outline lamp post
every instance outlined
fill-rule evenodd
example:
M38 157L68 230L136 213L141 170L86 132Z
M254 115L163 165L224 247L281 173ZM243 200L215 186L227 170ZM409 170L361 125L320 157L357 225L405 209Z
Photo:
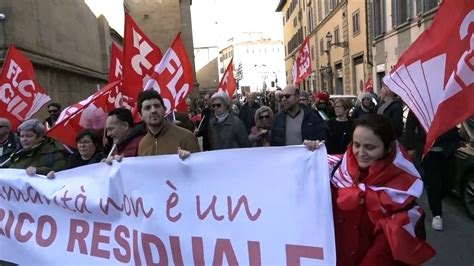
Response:
M333 94L333 73L332 69L330 52L332 39L332 34L329 32L326 34L327 48L325 51L327 55L328 59L328 64L327 62L326 70L325 68L328 78L328 89L329 93Z
M324 51L327 53L328 59L328 64L326 68L326 70L328 74L329 83L328 85L328 89L330 93L333 93L333 74L331 62L330 52L331 46L339 47L344 48L348 48L348 43L347 41L343 42L332 42L332 36L331 32L328 32L325 37L326 37L327 43L327 49Z

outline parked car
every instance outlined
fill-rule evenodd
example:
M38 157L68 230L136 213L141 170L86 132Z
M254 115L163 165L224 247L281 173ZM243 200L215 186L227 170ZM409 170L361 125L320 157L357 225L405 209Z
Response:
M456 182L453 190L462 200L471 219L474 219L474 116L462 123L460 132L463 140L456 153Z

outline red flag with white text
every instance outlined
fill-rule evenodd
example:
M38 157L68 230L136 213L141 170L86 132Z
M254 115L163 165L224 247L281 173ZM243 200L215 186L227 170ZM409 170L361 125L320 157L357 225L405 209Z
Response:
M425 145L425 153L430 149L437 137L459 124L474 114L474 0L444 0L441 5L430 28L421 34L417 40L413 43L401 57L391 73L384 77L384 82L393 92L397 93L414 113L423 127L427 132L427 139Z
M225 91L230 98L233 98L235 94L237 87L236 81L233 72L234 74L233 63L233 58L232 58L228 65L226 70L220 82L218 87L218 91Z
M106 112L109 112L116 108L122 107L130 109L135 105L132 98L128 96L123 93L123 87L122 80L123 74L122 70L123 62L123 53L121 49L114 43L112 43L111 57L110 61L109 74L109 79L108 84L118 80L122 81L116 85L109 93L108 102Z
M304 80L306 77L310 76L312 72L311 64L310 43L309 45L310 37L309 35L304 41L300 49L299 54L296 61L296 82L297 84Z
M123 54L122 50L114 43L112 43L112 47L111 51L110 62L109 72L108 83L111 83L117 80L123 79L122 78Z
M372 77L373 76L369 75L365 83L364 90L366 92L373 92L373 82Z
M110 102L111 93L122 80L118 80L108 84L100 90L84 100L70 106L69 106L62 111L55 125L47 132L47 136L54 138L71 147L76 147L76 143L75 138L78 133L84 129L90 129L98 131L103 130L105 126L105 121L107 117L107 110L111 110L117 107L113 104L116 102Z
M123 93L128 96L136 100L136 98L141 91L148 80L149 79L154 67L159 63L162 57L162 53L158 46L153 43L141 30L132 18L126 12L125 17L124 48L123 75Z
M159 92L164 101L166 109L166 115L176 110L181 112L186 111L186 106L185 99L188 94L192 92L194 82L193 79L193 69L179 32L178 34L170 47L164 55L160 63L156 67L150 79L147 83L144 89L153 89Z
M51 99L35 79L35 73L32 64L29 59L17 50L14 46L10 46L8 51L0 78L0 116L10 119L13 131L25 120L30 118L45 104Z

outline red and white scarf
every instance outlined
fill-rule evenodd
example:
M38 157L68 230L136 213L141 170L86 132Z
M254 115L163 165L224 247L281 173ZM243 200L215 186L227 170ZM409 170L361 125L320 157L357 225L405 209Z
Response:
M413 202L421 196L423 189L423 183L418 172L412 163L404 156L397 142L396 149L387 158L379 160L369 167L367 176L359 181L360 170L355 156L350 147L342 157L342 161L331 178L331 182L338 190L337 204L340 209L347 210L356 208L363 199L365 203L370 220L375 224L375 231L383 229L391 248L394 259L410 264L421 264L435 255L435 251L423 240L416 237L415 232L415 227L423 214L423 209ZM340 160L341 156L328 156L330 169L335 167Z

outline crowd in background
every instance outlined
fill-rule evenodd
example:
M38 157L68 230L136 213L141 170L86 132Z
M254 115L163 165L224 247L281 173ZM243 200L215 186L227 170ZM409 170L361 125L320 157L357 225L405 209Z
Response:
M296 145L305 144L311 151L325 143L329 155L345 154L356 162L358 174L348 173L354 183L362 182L382 185L379 181L390 182L386 177L379 180L373 174L374 165L391 165L395 157L401 152L411 155L423 177L427 189L430 208L433 214L432 227L436 230L443 230L441 198L447 193L444 184L459 142L457 127L442 135L421 163L421 155L425 134L412 112L404 112L403 101L384 86L378 95L371 92L362 92L355 101L344 98L332 98L327 91L321 91L312 95L289 84L284 88L259 94L247 93L242 101L230 98L225 92L210 93L194 99L186 99L188 113L176 113L165 118L165 104L157 91L143 91L137 99L137 108L143 122L135 125L131 111L121 108L109 112L103 132L86 129L76 136L77 149L72 151L54 139L45 136L47 129L53 126L61 110L61 105L52 102L48 107L50 115L45 121L31 119L23 122L18 129L18 135L12 132L10 122L4 118L0 118L0 155L2 167L26 169L28 175L42 174L52 179L57 171L99 162L110 163L123 157L176 154L183 160L195 152L237 148ZM365 217L365 212L354 218L354 213L337 212L367 224L363 233L371 236L364 245L378 245L383 252L373 252L366 247L356 246L358 257L350 259L355 262L382 263L395 260L387 245L391 245L386 238L378 239L379 235L370 233L379 219ZM340 160L333 169L338 169L345 160ZM342 186L334 185L335 191L341 191ZM202 137L202 145L198 141L198 137ZM405 210L405 204L398 211ZM331 175L337 177L336 170ZM332 184L339 184L336 179ZM338 192L333 192L337 199Z

